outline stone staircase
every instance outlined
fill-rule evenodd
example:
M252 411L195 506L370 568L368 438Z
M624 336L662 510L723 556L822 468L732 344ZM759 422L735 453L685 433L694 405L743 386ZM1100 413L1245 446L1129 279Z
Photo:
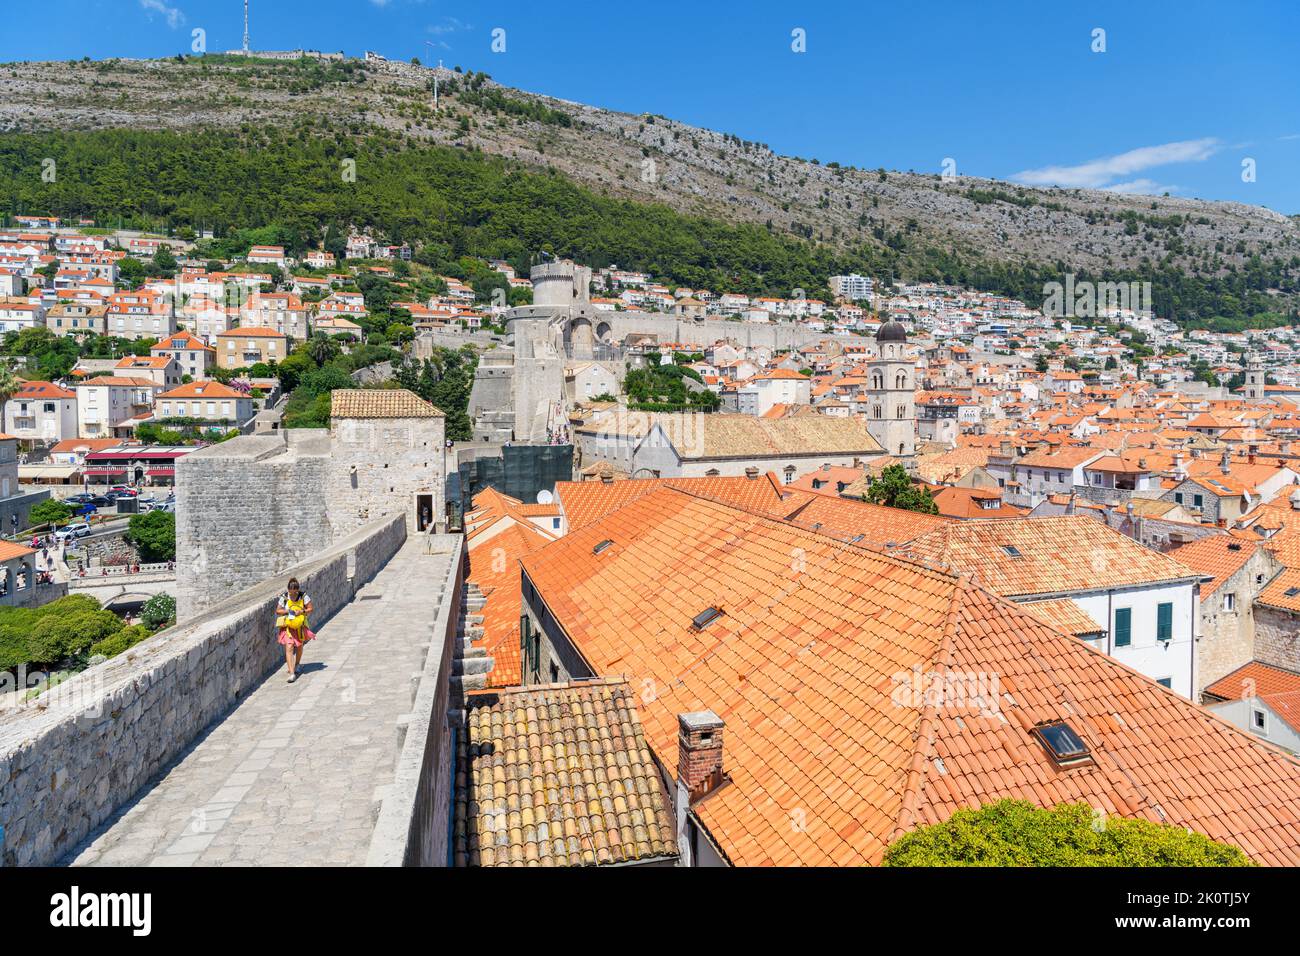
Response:
M461 613L457 634L457 645L453 651L452 670L450 680L453 697L458 696L458 692L481 689L487 686L487 675L492 669L494 660L482 646L474 646L473 642L481 639L484 633L482 610L486 602L486 597L475 583L466 583L462 594Z

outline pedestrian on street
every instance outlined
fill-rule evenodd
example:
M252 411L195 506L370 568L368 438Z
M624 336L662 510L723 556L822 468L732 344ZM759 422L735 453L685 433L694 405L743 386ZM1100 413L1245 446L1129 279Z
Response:
M301 590L297 577L288 580L286 589L278 599L276 626L279 633L278 642L285 647L286 666L288 671L287 682L296 682L305 644L316 636L309 628L308 619L314 608L310 596Z

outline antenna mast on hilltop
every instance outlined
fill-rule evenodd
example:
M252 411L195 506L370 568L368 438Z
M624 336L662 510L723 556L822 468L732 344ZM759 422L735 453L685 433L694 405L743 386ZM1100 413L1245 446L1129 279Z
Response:
M434 106L436 112L439 107L439 74L443 66L441 58L439 59L433 80ZM425 44L431 59L432 57L432 41L426 40Z
M244 0L244 20L243 43L243 52L246 56L250 52L249 25L249 0Z

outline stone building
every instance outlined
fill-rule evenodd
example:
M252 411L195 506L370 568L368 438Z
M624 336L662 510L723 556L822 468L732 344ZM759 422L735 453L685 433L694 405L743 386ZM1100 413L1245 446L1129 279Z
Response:
M360 389L334 391L329 429L288 429L239 437L185 456L176 463L177 501L176 513L178 619L183 621L257 581L303 561L367 523L386 514L404 513L411 531L420 531L443 517L445 493L445 420L442 412L407 390Z
M1198 688L1204 688L1250 662L1256 654L1257 598L1283 567L1276 556L1261 543L1224 535L1200 538L1167 553L1178 562L1209 577L1200 590L1196 661L1196 681Z

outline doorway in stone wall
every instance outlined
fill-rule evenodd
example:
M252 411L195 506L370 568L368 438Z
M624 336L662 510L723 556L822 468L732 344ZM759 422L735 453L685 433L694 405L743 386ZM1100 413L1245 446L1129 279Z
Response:
M416 494L416 509L417 531L421 533L425 532L435 519L432 508L434 497L430 494Z

